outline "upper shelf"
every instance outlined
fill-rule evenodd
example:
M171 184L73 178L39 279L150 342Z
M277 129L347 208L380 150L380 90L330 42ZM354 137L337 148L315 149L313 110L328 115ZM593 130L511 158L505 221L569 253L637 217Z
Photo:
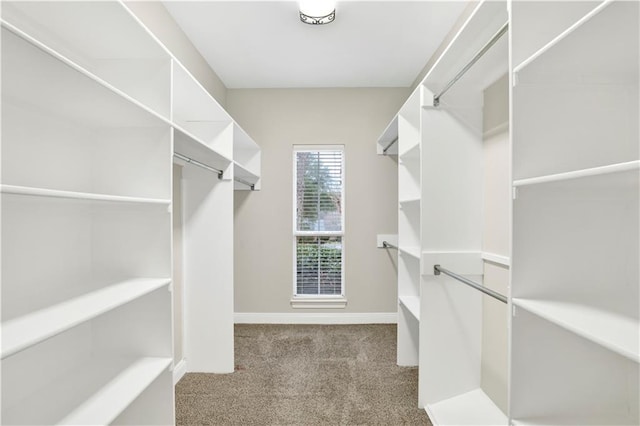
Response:
M149 107L164 117L169 118L170 107L169 102L169 76L171 55L122 3L116 1L86 2L45 1L35 2L14 1L2 3L2 19L38 40Z
M28 105L35 109L47 111L53 116L83 124L87 127L147 127L168 125L166 120L135 100L79 67L72 67L67 59L57 54L20 31L3 23L2 34L2 71L3 103L7 101L21 105Z
M638 60L640 47L638 17L639 3L631 1L605 1L514 68L517 84L560 82L570 84L609 84L616 85L625 84L638 85L639 62Z
M378 139L377 146L377 154L398 155L398 115L396 115L391 121ZM388 145L389 147L385 154L384 150ZM391 141L393 143L390 147Z
M474 56L508 20L507 6L505 1L481 1L470 16L425 77L422 83L430 91L437 94L465 67ZM508 68L508 37L504 34L497 43L487 51L479 61L455 84L454 89L464 91L468 87L472 87L475 91L480 93L485 88L507 72Z

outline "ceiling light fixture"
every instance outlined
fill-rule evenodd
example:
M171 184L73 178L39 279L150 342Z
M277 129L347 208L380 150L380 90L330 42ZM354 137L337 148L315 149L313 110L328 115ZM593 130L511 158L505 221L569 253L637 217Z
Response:
M335 20L335 0L300 0L299 4L300 20L306 24L315 25L319 25L331 23Z

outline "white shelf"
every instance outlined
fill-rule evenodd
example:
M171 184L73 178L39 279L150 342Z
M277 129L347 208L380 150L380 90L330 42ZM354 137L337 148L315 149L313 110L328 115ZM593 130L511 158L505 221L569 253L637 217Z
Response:
M120 196L79 192L55 190L43 188L37 188L2 184L0 187L0 192L4 194L21 195L27 196L42 197L60 198L78 200L95 201L115 203L122 203L141 204L170 206L172 200L164 199L160 199Z
M439 402L434 404L428 404L425 409L429 417L434 425L507 425L508 423L506 416L481 389L476 389Z
M416 246L410 247L404 246L400 246L398 249L401 254L407 255L411 257L419 260L420 258L420 247Z
M419 198L407 198L409 199L405 199L399 200L399 204L403 207L406 207L419 206L421 199Z
M413 316L419 323L420 319L420 296L399 296L399 300L400 304L404 306Z
M530 64L543 55L552 48L564 40L568 36L573 33L611 4L613 0L605 0L599 5L576 22L528 58L513 68L514 75L526 68Z
M173 362L170 358L143 357L135 359L118 358L114 359L91 359L75 367L73 372L64 378L55 381L49 386L37 390L14 407L4 407L3 417L7 422L24 421L36 424L96 425L106 425L111 423L145 391Z
M109 424L133 402L160 374L168 368L173 361L169 358L154 358L149 357L136 360L127 367L119 372L117 376L107 383L97 392L89 398L65 418L58 424L76 424L80 425L97 424Z
M174 124L174 152L181 154L214 168L224 171L232 163L231 159L215 150L207 145L202 140L178 125Z
M234 178L240 178L243 182L238 182L238 186L236 189L240 188L243 189L250 189L244 182L251 184L255 185L259 180L259 176L249 170L241 164L235 161L234 162Z
M555 301L514 298L512 303L561 327L585 338L625 357L640 364L640 321L635 319L586 305Z
M640 170L640 161L638 160L591 168L568 172L530 178L515 180L514 179L513 186L517 187L569 180L587 177L618 173L636 170Z
M399 155L400 160L405 161L412 161L419 160L420 156L420 146L419 142L416 142L416 143L401 153Z
M385 154L383 151L386 146L393 140L398 138L398 116L397 114L387 126L380 137L378 138L377 147L377 154ZM398 140L387 150L386 155L398 155Z
M124 281L52 306L2 323L2 341L1 358L3 359L20 351L116 308L169 284L171 279L146 279L138 278Z
M77 120L94 127L146 127L166 125L168 120L64 56L6 22L1 21L3 31L3 91L9 99L32 104L38 109L50 112L55 115ZM53 77L56 81L55 85L49 84ZM71 97L74 101L68 102Z

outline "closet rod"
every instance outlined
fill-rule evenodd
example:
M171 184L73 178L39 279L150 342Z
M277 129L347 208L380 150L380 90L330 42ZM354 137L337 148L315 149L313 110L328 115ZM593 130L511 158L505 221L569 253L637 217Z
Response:
M463 75L486 53L507 31L509 25L507 21L493 36L476 54L470 61L445 87L439 94L434 96L433 105L437 107L440 103L440 99Z
M388 149L398 141L398 137L396 137L386 145L383 149L383 154L386 154Z
M218 178L221 179L223 178L223 171L212 167L198 161L190 158L182 154L175 152L173 153L174 157L175 157L182 160L186 162L205 169L214 172L218 174Z
M236 177L234 177L234 180L245 185L249 186L252 191L256 190L255 189L255 184L253 184L240 178Z
M382 244L383 244L383 248L389 248L398 249L398 247L387 242L388 241L383 241Z
M434 265L434 275L440 275L440 273L443 273L486 294L504 303L507 303L507 298L503 295L485 287L482 285L450 271L444 268L439 265Z

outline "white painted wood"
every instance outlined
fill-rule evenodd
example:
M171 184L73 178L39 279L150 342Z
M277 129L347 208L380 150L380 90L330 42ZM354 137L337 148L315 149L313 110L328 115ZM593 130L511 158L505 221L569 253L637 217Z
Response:
M401 306L399 306L397 319L398 323L397 332L397 364L400 366L419 366L419 323L414 316Z
M614 424L629 425L638 423L638 390L639 364L577 334L517 307L512 321L511 404L511 416L515 423L572 425Z
M183 171L184 263L185 331L185 356L189 372L229 373L234 371L233 328L233 181L219 180L209 172L200 168L187 165Z
M50 189L26 187L2 184L0 188L1 193L17 195L71 199L76 200L99 201L117 203L124 203L158 205L164 205L169 206L171 201L167 199L157 199L133 197L114 196L108 195L55 190Z
M513 72L517 74L519 72L555 46L560 43L566 38L609 6L610 6L613 0L606 0L603 1L582 17L563 31L549 42L526 59L513 68Z
M402 247L402 245L399 249L401 257L405 255L415 259L420 259L420 249L418 246L414 246Z
M173 370L173 385L175 386L187 372L187 363L186 359L182 358L178 363L174 365Z
M261 159L260 148L253 140L238 124L234 122L233 135L233 148L234 170L234 176L238 177L255 185L255 189L259 190L259 180L261 165ZM234 189L249 190L248 186L237 182Z
M423 268L422 275L434 275L434 265L439 265L444 268L461 275L482 275L483 269L482 258L480 252L422 252L422 260Z
M46 339L149 293L170 283L170 279L135 279L111 285L102 289L44 309L2 323L2 335L3 339L2 352L2 359L19 351L34 345Z
M141 358L94 359L76 365L72 374L52 381L45 387L37 390L19 404L9 407L3 407L3 423L12 424L24 424L25 419L32 424L55 424L68 425L109 424L130 404L162 373L167 370L171 362L171 358L156 358L145 357ZM66 415L58 418L61 413L57 403L73 410Z
M507 417L480 388L456 396L433 404L426 405L425 409L431 421L435 425L508 425Z
M193 159L216 169L221 170L226 173L225 179L231 179L228 175L232 161L229 157L224 156L207 146L202 140L180 127L174 125L174 151L187 157ZM230 133L231 124L226 123L220 128L221 135Z
M396 115L387 126L379 138L376 146L377 154L381 155L384 154L384 148L388 146L390 142L398 138L398 115ZM398 140L393 145L388 148L386 155L398 155Z
M135 361L126 368L120 371L116 377L107 383L97 392L79 406L71 413L57 424L81 425L92 424L109 424L126 408L171 364L171 360L166 358L143 358Z
M96 4L80 2L17 2L5 4L2 10L2 19L44 43L87 70L168 119L170 104L170 53L139 22L122 3L113 1ZM114 32L112 27L117 27L118 31Z
M400 305L407 309L408 312L414 317L416 321L420 322L420 297L416 296L400 296L399 301Z
M640 169L640 161L638 160L628 162L608 165L580 170L525 179L514 180L513 185L515 187L540 184L568 180L614 173L626 172Z
M173 385L168 367L171 363L171 172L173 144L170 118L171 56L120 2L90 3L38 2L3 4L2 41L2 137L3 141L2 234L3 295L2 326L2 424L168 424L174 421Z
M510 259L509 257L487 252L482 252L481 256L483 260L496 264L503 266L508 268L510 265Z
M513 112L515 117L528 117L513 129L514 179L519 180L635 161L639 155L637 118L640 114L638 96L638 52L640 48L637 3L621 1L609 4L565 37L561 39L516 74L518 83L513 89ZM615 141L613 149L611 144L602 144L602 140ZM542 111L540 105L546 105Z
M640 321L636 318L629 317L587 305L557 301L513 298L514 304L555 324L634 361L640 364Z
M513 2L511 12L514 21L512 42L514 79L512 106L513 183L517 189L513 203L513 237L511 277L513 308L511 320L510 417L513 424L567 425L638 424L640 393L640 309L639 234L640 199L638 86L640 73L639 30L640 5L636 2ZM538 33L530 30L540 26L539 16L551 16L551 24Z

